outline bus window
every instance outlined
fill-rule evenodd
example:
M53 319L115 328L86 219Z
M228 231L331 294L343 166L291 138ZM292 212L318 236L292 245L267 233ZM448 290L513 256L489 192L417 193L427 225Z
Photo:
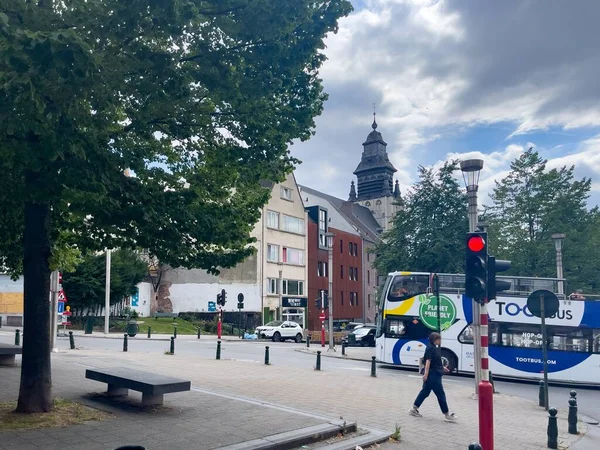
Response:
M429 275L399 275L394 277L388 296L388 301L400 301L408 299L420 294L426 293L429 286Z
M459 342L463 343L464 344L473 344L474 340L473 328L472 325L467 325L460 334L458 338Z
M433 331L423 324L418 318L412 317L397 317L399 318L386 319L386 329L385 331L386 337L401 338L403 339L418 340L428 339L429 336Z

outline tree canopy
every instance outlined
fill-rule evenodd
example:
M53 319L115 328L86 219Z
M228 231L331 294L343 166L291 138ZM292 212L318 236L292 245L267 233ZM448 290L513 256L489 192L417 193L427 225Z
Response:
M236 264L252 253L250 232L270 194L260 187L260 179L280 181L296 162L287 149L294 139L308 140L326 98L317 72L324 60L324 36L337 30L337 20L352 10L348 0L138 0L3 0L0 6L0 116L3 127L0 137L0 189L3 193L0 220L0 263L15 275L24 273L24 326L40 332L25 334L18 412L44 412L51 409L48 300L50 260L63 231L73 240L63 244L87 251L108 248L143 248L168 265L202 268L213 272Z
M377 269L381 274L400 270L415 271L457 273L463 271L464 261L464 253L456 250L464 248L465 234L468 230L467 201L466 196L454 175L458 168L457 161L448 161L437 171L431 168L419 167L419 179L405 197L402 207L393 220L392 228L384 234L383 241L375 248Z
M105 306L105 289L106 255L89 255L77 266L74 272L63 276L63 287L69 304L73 309L80 308L90 308L98 305ZM124 297L133 295L136 291L136 286L147 277L148 265L134 251L124 249L112 252L111 258L110 303L115 304L121 302Z
M556 253L552 233L566 233L563 251L564 277L568 280L569 289L583 289L588 292L600 290L600 253L592 250L600 242L599 213L598 208L588 209L587 202L591 187L591 179L574 179L574 166L549 169L546 161L532 147L511 163L510 173L497 183L491 197L492 203L486 206L483 218L489 225L491 253L499 258L512 260L510 273L522 276L556 277Z

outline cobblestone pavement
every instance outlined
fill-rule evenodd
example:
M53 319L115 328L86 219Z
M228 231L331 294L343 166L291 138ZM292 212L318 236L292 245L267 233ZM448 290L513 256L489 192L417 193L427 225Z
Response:
M185 355L150 355L146 353L129 353L92 350L76 350L53 355L54 370L68 374L69 386L77 386L77 392L103 391L103 385L83 380L84 368L92 367L128 366L143 370L190 379L195 393L203 397L180 394L165 397L168 402L184 401L201 403L210 398L231 399L251 399L317 415L355 421L364 426L392 432L396 423L401 427L403 439L399 449L440 450L464 449L478 437L477 402L470 398L471 389L446 382L446 390L450 406L459 418L458 423L445 423L434 397L429 398L422 407L423 418L410 417L407 412L421 385L420 378L372 378L367 371L338 370L328 371L325 359L322 371L315 371L312 366L301 369L277 366L276 360L269 366L253 362L209 359ZM495 416L495 440L497 450L545 450L547 414L530 401L500 394L494 396ZM229 436L239 432L238 420L263 411L256 403L252 408L253 414L247 410L215 410L227 418L225 431ZM567 434L566 410L559 410L559 440L561 448L567 448L578 438ZM283 414L263 419L263 426L269 429L289 420L298 420L298 416L291 419ZM54 376L57 394L64 394L65 388L60 377ZM195 431L213 427L196 423ZM302 415L303 427L311 417ZM10 390L16 393L16 380Z

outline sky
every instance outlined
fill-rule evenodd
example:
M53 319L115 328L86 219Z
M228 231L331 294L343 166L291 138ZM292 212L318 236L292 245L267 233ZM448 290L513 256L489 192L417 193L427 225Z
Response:
M418 165L435 166L447 159L481 158L485 161L480 180L480 204L489 204L489 195L495 183L506 175L511 161L532 145L547 160L550 168L575 165L575 176L592 178L591 206L600 204L600 52L599 1L519 0L487 1L456 0L351 0L356 11L340 21L339 33L328 36L326 53L328 60L321 69L325 90L329 95L323 114L316 119L316 135L308 142L297 142L291 147L292 155L303 161L296 171L297 182L335 196L347 198L354 171L360 161L362 145L371 129L374 103L377 113L378 129L382 134L403 193L416 181Z

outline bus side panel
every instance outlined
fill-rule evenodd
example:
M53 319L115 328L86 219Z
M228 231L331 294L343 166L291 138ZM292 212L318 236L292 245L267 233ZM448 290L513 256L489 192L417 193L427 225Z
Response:
M459 361L459 366L458 370L465 372L474 373L475 368L474 367L475 362L474 355L474 346L471 344L461 344L461 353Z

